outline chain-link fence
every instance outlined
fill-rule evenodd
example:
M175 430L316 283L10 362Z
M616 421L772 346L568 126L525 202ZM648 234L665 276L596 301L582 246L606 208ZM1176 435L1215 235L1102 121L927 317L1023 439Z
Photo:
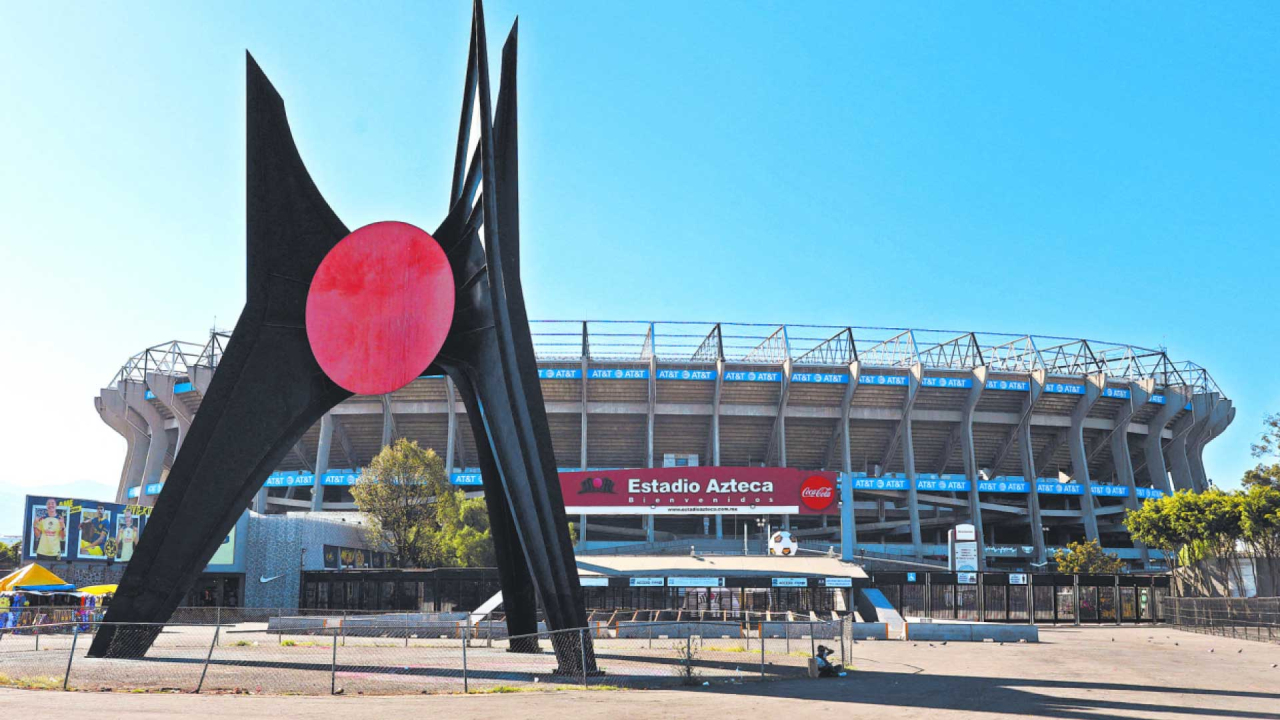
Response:
M1260 641L1280 643L1280 598L1179 598L1169 597L1161 601L1165 621L1181 630Z
M852 642L852 623L843 621L740 624L709 622L629 623L508 637L500 627L466 623L450 627L433 624L330 616L311 626L286 630L262 622L218 623L118 624L84 621L0 629L0 686L52 689L287 694L359 694L478 693L524 690L643 688L746 682L811 676L811 660L825 644L833 661L846 662ZM90 657L90 648L99 634L106 648L101 657Z

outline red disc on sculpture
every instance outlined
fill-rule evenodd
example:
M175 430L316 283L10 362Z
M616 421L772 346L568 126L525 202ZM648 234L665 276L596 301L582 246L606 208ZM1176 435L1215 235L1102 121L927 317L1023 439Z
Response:
M456 289L448 259L436 240L425 231L405 223L388 221L370 224L351 233L328 252L312 279L306 305L306 330L313 354L326 374L341 387L358 394L373 395L392 392L412 382L431 364L442 346L452 324Z

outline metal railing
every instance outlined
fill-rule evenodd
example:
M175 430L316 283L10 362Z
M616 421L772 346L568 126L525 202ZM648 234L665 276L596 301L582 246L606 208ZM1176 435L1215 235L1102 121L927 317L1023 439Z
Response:
M810 660L824 643L842 663L848 662L855 624L848 621L758 624L673 622L625 624L497 637L483 625L462 625L459 634L439 633L418 623L363 625L359 630L333 618L322 626L280 634L254 622L234 625L67 623L41 627L39 633L0 628L0 686L91 691L114 690L272 694L391 694L508 692L512 690L650 688L809 677ZM88 656L98 633L105 633L106 657Z
M1260 598L1199 598L1165 597L1162 606L1165 619L1170 625L1185 631L1266 642L1280 643L1280 597Z
M697 322L587 321L531 320L532 338L539 363L617 362L646 363L653 357L663 362L705 366L721 361L739 365L778 366L790 360L796 366L841 367L858 360L866 368L908 368L917 365L936 370L964 371L987 366L991 371L1023 374L1042 369L1050 375L1080 375L1101 373L1118 380L1154 380L1157 388L1188 386L1194 392L1222 392L1205 368L1190 361L1172 361L1163 348L1149 348L1130 344L1055 336L913 328ZM110 385L126 380L144 381L146 372L188 376L191 366L216 367L230 335L215 330L204 345L171 341L141 351L125 362Z

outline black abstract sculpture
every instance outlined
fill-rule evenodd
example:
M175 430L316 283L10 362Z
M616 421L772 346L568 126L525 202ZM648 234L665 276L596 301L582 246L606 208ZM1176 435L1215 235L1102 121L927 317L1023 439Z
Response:
M153 511L146 533L127 568L105 618L106 623L162 623L167 621L247 505L294 444L323 414L353 394L330 377L317 359L308 335L308 296L318 269L332 249L350 234L312 183L292 139L282 100L250 55L247 59L247 301L197 415ZM476 440L509 631L512 636L536 633L539 600L551 630L584 626L585 614L535 361L519 273L518 169L515 25L504 45L496 113L492 111L483 7L476 0L449 211L433 236L449 262L454 290L452 317L446 318L443 344L424 373L449 375L463 399ZM89 654L96 657L136 657L144 654L159 631L104 625L96 635ZM567 641L554 643L562 668L577 667L585 656L588 671L595 671L594 653L573 632ZM512 642L512 651L538 651L536 637ZM479 126L478 139L471 136L473 122Z

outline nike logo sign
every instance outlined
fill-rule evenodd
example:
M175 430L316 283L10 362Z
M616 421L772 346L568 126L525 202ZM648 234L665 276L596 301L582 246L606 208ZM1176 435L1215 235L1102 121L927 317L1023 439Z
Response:
M267 583L279 578L284 575L278 575L269 578L265 576L260 576L259 580L261 584L262 583Z

